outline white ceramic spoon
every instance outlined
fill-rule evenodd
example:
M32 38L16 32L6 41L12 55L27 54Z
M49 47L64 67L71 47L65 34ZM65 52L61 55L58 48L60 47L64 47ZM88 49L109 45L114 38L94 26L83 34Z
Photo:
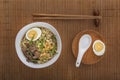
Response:
M79 43L79 45L78 54L76 62L76 67L79 67L83 56L89 47L90 47L92 40L91 36L87 34L85 34L80 38Z

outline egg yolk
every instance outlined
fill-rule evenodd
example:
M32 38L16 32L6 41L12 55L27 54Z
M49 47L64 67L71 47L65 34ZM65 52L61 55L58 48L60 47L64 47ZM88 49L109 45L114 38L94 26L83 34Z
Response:
M29 30L28 36L31 40L33 37L33 39L37 37L38 34L37 33L35 30L31 30L30 32Z
M103 48L103 44L99 42L95 43L95 46L94 47L97 52L100 52Z

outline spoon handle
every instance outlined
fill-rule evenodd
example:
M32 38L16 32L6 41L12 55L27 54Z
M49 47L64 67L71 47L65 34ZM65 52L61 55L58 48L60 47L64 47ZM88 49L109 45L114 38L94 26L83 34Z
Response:
M78 56L76 62L76 67L79 67L82 60L82 56L83 58L84 52L83 51L79 51Z

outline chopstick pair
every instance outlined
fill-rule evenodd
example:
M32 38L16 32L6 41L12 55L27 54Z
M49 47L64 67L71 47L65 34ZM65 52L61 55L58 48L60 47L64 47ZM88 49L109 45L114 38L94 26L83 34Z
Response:
M45 19L58 20L72 20L77 19L75 20L84 19L91 19L96 20L94 22L96 26L99 26L100 21L102 18L103 17L99 15L99 11L94 11L93 13L95 14L91 15L74 15L60 14L42 14L36 13L32 14L33 18L33 20L40 20Z

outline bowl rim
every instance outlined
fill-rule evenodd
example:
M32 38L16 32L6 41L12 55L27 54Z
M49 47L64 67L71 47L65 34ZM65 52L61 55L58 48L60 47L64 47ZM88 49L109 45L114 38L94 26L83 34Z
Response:
M44 22L34 22L29 24L28 24L24 26L24 27L20 29L16 36L15 43L15 47L17 55L21 62L25 65L31 68L36 68L36 69L40 68L44 68L49 66L56 62L60 56L62 49L62 41L60 36L58 32L55 28L55 27L48 23ZM41 64L35 64L31 62L27 62L26 59L26 58L23 53L21 49L20 43L22 39L26 32L27 31L31 28L36 27L36 26L39 27L44 27L48 29L52 32L53 32L54 35L56 35L57 43L57 53L52 59L45 63Z

